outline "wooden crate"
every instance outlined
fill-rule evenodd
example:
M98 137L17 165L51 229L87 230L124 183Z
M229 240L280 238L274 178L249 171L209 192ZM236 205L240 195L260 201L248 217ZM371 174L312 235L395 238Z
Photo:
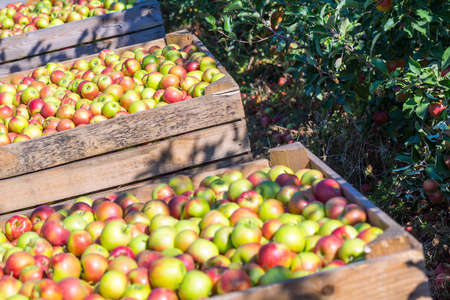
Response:
M337 180L343 188L345 196L351 203L356 203L365 209L370 223L384 229L384 233L368 244L365 250L367 260L347 265L336 269L321 272L305 277L269 285L256 287L243 291L212 297L212 299L230 300L275 299L279 300L294 299L350 299L354 300L407 299L431 299L427 276L425 270L422 245L386 214L369 201L329 167L299 143L295 143L270 150L270 160L258 160L238 165L234 165L229 161L222 162L230 167L241 171L246 176L262 168L279 164L284 164L296 171L305 168L311 168L321 170L328 177ZM221 173L225 169L214 169L221 164L217 164L199 166L188 170L180 170L175 173L161 174L162 177L151 181L143 185L119 191L127 191L136 195L140 201L145 202L151 200L152 189L159 183L165 182L176 174L184 174L191 175L195 187L207 176ZM105 192L99 191L87 195L93 198L108 195L111 191ZM73 200L54 205L55 209L68 208ZM165 169L166 162L154 164L154 168ZM9 215L4 215L0 220L0 224L4 229L4 224ZM98 181L105 180L100 173ZM29 214L30 210L21 213Z
M155 0L142 0L132 8L99 16L95 16L85 19L6 38L0 39L0 76L44 65L50 61L59 62L90 54L94 54L106 48L114 49L161 38L163 38L165 33L159 3ZM0 7L5 7L9 3L18 2L13 0L1 0Z
M129 184L140 185L150 178L193 166L226 158L236 164L251 157L245 116L238 85L222 66L218 62L218 67L226 76L208 86L204 96L168 105L33 139L0 147L0 213L24 209L41 203L69 199L95 191L123 189ZM196 36L186 31L166 35L166 38L119 49L114 52L119 53L142 46L147 48L153 45L164 46L168 43L177 43L182 46L195 43L207 55L213 56ZM0 80L8 81L14 73L0 78ZM74 60L63 62L70 65ZM30 71L18 72L24 74Z

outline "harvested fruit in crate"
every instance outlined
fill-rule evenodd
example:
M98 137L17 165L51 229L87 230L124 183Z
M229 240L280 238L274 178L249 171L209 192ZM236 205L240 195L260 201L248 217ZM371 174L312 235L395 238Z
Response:
M98 0L71 0L57 1L43 0L39 1L9 3L5 8L0 9L0 19L1 25L0 38L4 38L15 35L21 34L80 20L93 16L97 16L106 14L112 12L124 10L133 7L135 1Z
M19 294L28 297L43 297L51 290L57 299L74 290L83 298L88 296L115 299L131 297L137 299L155 299L162 295L176 299L194 299L232 292L304 276L360 261L365 259L364 246L384 231L368 224L366 213L363 209L347 201L339 184L334 179L325 179L320 171L305 168L295 173L286 166L278 165L252 173L246 179L239 170L229 169L220 174L204 177L197 188L188 176L177 175L168 182L156 185L152 193L152 200L142 204L131 192L94 199L80 196L70 208L57 211L46 204L34 209L30 216L16 215L7 220L0 244L1 268L0 286L9 286L0 292L7 298Z
M29 139L137 112L198 97L203 96L208 85L225 76L219 70L215 59L198 50L195 45L188 45L182 48L175 44L170 44L164 47L153 46L148 49L137 48L133 51L125 51L119 55L106 48L89 61L82 58L76 60L69 66L59 63L50 62L46 66L38 67L25 75L17 74L11 77L11 81L0 83L0 145Z

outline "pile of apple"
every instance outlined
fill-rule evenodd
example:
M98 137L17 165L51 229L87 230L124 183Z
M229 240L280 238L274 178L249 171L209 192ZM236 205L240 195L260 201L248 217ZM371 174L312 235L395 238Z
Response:
M80 196L70 208L57 211L47 205L38 206L29 216L16 215L7 220L4 235L0 237L0 299L32 299L43 298L51 300L100 299L194 299L232 292L304 276L338 267L350 263L364 260L364 246L384 231L366 223L366 213L356 205L347 202L339 185L334 179L325 179L320 171L307 169L294 173L285 166L278 165L251 174L246 178L237 170L229 169L218 176L207 176L196 189L189 177L180 175L155 187L150 201L142 204L133 194L127 193L94 199Z
M104 49L95 57L88 61L82 58L76 60L69 67L59 63L50 62L45 66L34 69L26 76L18 74L14 75L9 82L0 82L0 146L33 138L141 111L168 104L186 100L204 95L206 86L226 75L218 71L216 60L202 52L194 45L188 45L182 48L174 43L161 48L155 45L147 49L140 47L132 51L125 51L119 56L109 49Z
M3 38L24 33L32 32L37 30L83 19L93 16L103 15L111 12L118 11L133 7L133 4L137 1L131 0L126 1L118 0L41 0L34 5L24 2L10 3L4 8L0 9L0 23L1 27L0 34L0 38Z

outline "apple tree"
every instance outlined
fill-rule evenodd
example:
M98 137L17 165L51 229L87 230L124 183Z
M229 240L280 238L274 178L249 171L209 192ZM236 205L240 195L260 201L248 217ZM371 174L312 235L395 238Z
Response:
M302 96L321 103L321 110L345 115L351 120L367 120L358 127L362 134L374 133L396 145L399 150L397 154L398 168L394 170L401 178L401 182L406 188L403 196L418 198L418 194L426 195L421 188L424 180L430 178L437 180L445 198L450 199L449 181L450 177L450 141L448 100L450 89L450 47L450 5L449 1L431 0L427 1L417 0L369 0L365 1L345 0L290 1L234 0L227 2L222 15L207 15L206 20L210 25L210 29L220 34L223 40L237 47L250 43L265 43L267 53L274 48L282 52L290 64L286 71L303 80Z

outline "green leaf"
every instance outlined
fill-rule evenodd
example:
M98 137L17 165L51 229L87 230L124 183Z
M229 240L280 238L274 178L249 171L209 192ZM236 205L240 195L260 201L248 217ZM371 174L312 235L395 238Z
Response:
M443 154L439 152L438 151L436 158L436 167L438 171L446 177L450 176L450 171L448 167L445 162L445 158Z
M430 101L428 100L423 100L418 106L417 104L416 110L416 114L419 118L424 119L425 116L428 110L428 105L429 107Z
M411 145L412 144L416 144L421 140L421 136L419 135L413 135L415 136L411 136L405 143L405 146Z
M373 61L373 63L377 69L384 73L388 72L387 71L386 64L383 60L379 58L375 58Z
M409 67L411 71L417 75L419 75L421 72L421 67L419 63L411 58L410 56L409 58Z
M396 22L394 22L393 18L389 18L385 24L384 25L384 31L387 31L392 28L396 25Z
M409 164L413 164L414 163L411 158L411 155L409 154L402 154L397 156L396 155L395 159Z
M421 33L428 38L430 34L429 31L429 24L427 21L421 20L422 21L417 21L412 23L414 29Z
M350 24L350 22L347 18L343 20L340 26L339 32L340 32L341 37L345 37L346 33L347 33L347 29Z
M369 90L369 91L371 94L385 81L381 80L380 80L373 82L370 87Z
M235 10L241 9L243 8L243 4L241 0L235 0L230 3L224 8L224 12L231 12Z
M426 173L428 173L428 174L431 178L436 180L443 181L444 179L439 173L435 165L428 165L425 169Z
M368 9L366 8L374 2L376 1L374 0L366 0L365 4L364 5L364 9Z
M306 16L308 13L308 8L304 6L289 6L285 9L284 14L287 15L299 15Z
M214 26L212 27L215 27L216 21L216 20L213 16L210 15L206 17L205 16L205 20L210 24Z
M374 47L375 46L377 41L380 37L382 34L382 32L381 32L377 34L373 40L372 43L370 51L370 57L374 56L372 55Z
M412 149L411 158L414 163L420 162L418 161L422 160L422 158L419 152L416 148L417 147L413 147Z
M431 22L433 21L433 17L434 16L430 15L430 12L423 9L419 9L415 10L415 11L420 18L421 16L421 18L426 20L427 22Z
M342 64L342 57L338 57L340 58L336 59L335 63L335 67L336 71L340 71L339 70Z
M233 28L232 25L232 20L231 16L225 15L224 18L224 30L229 33L231 33Z
M448 47L445 51L442 57L441 66L442 64L442 69L443 69L447 68L450 64L450 47Z
M319 39L317 35L314 35L314 41L316 50L319 55L322 56L322 53Z

